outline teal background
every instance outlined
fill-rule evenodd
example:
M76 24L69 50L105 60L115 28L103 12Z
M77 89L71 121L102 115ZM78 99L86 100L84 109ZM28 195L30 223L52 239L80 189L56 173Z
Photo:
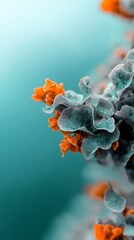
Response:
M124 21L100 12L98 5L100 0L91 0L28 0L0 0L0 83L1 125L0 137L1 141L0 160L0 239L5 240L40 240L43 235L49 230L54 218L64 210L72 197L82 189L81 170L86 162L80 154L75 154L68 153L62 160L60 151L58 146L61 138L60 134L52 132L48 127L47 116L43 113L41 109L43 105L35 103L31 98L34 88L44 84L44 79L49 78L55 81L64 83L66 89L72 89L78 91L78 82L81 77L90 73L99 64L106 59L112 49L114 44L121 40L123 32L127 26Z

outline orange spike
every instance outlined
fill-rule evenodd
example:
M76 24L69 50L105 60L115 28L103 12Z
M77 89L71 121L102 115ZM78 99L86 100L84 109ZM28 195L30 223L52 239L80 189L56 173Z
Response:
M125 216L130 215L134 215L134 208L131 208L127 206L123 212L124 217Z
M32 96L33 100L37 101L37 102L41 101L45 101L46 94L43 90L43 87L39 87L34 89L34 94Z
M112 240L121 240L119 239L123 240L123 228L119 227L117 227L113 229L111 238L109 239Z
M128 210L127 215L134 215L134 209L129 209L129 212Z
M102 224L95 224L94 227L94 235L96 239L97 240L123 240L123 227L118 227L113 225L107 224L106 225Z
M35 88L34 90L35 94L33 95L32 96L33 100L37 101L41 101L45 102L47 106L49 106L53 104L55 97L59 94L60 94L64 95L65 93L65 92L63 88L63 84L62 83L60 84L56 84L58 83L51 81L53 80L46 79L45 81L45 85L43 87Z
M120 59L124 59L126 57L127 53L125 49L121 48L116 48L114 54L115 52L115 56L116 54Z
M112 146L113 150L116 151L119 146L119 142L117 141L113 143Z
M87 186L85 189L86 194L91 198L97 200L103 200L106 189L107 191L108 185L106 182L97 182L97 183L90 185L92 186Z
M106 236L104 229L104 225L102 224L95 224L94 227L94 235L96 239L97 240L105 240L105 236Z
M47 106L48 105L49 106L53 104L55 97L59 94L65 95L64 94L65 92L63 88L63 84L61 83L62 84L57 84L57 83L52 81L48 79L46 79L45 83L46 83L43 88L43 89L46 94L45 102Z
M60 114L56 109L55 111L54 115L55 114L53 118L49 118L48 121L50 123L49 127L52 127L52 130L55 131L59 130L58 121L58 117L59 119Z
M102 81L99 85L99 93L103 93L103 92L105 89L107 83L105 82L107 81Z
M65 139L61 140L61 144L59 145L62 153L63 155L61 156L64 156L69 150L75 153L79 151L81 152L82 139L83 140L86 136L87 138L87 134L81 131L79 131L73 134L75 135L71 136L69 135L72 133L68 132L67 133L65 132L61 132L64 134L64 138Z
M76 146L73 146L65 137L62 141L61 139L61 144L59 145L62 153L62 157L64 157L64 156L69 150L75 153L76 152L80 151L79 150Z
M112 0L103 0L101 4L101 6L102 10L107 11L116 11L114 10L118 7L119 3L119 0L114 0L116 1Z
M102 0L101 4L100 6L102 10L106 12L110 12L112 13L120 16L127 19L131 19L130 20L134 18L134 14L132 14L128 12L127 11L121 4L120 0Z

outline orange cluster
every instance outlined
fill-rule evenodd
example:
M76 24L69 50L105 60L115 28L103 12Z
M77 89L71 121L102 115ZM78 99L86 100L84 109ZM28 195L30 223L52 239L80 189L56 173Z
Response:
M105 11L106 12L110 12L114 14L118 15L124 18L126 18L132 20L134 18L134 14L128 13L122 5L121 6L120 0L102 0L101 5L101 9Z
M45 81L45 85L34 89L34 93L32 96L33 100L38 101L36 102L43 101L48 106L52 105L56 96L59 94L65 95L65 92L63 88L63 84L58 84L52 80L46 79ZM82 140L87 136L87 134L81 131L79 131L73 134L73 136L69 135L73 133L67 132L65 132L61 131L64 136L64 138L65 139L61 140L60 148L63 156L70 150L70 151L75 152L81 151ZM60 114L57 110L55 110L53 118L49 118L48 120L49 124L50 122L49 127L51 127L53 131L55 131L59 130L58 121Z
M113 143L112 146L113 150L116 151L119 146L119 142L117 141Z
M60 130L63 135L64 135L64 139L62 141L61 139L61 144L59 145L62 153L62 156L64 156L69 150L75 153L79 151L81 151L82 140L88 135L85 132L79 131L75 133L67 132L68 131L64 132L66 131L61 131L58 125L58 120L60 116L60 113L56 110L55 109L55 114L53 118L49 118L48 121L50 123L49 127L51 127L53 131L55 131ZM73 134L73 136L70 135Z
M55 97L59 94L65 95L64 94L65 92L63 88L63 84L61 83L62 84L57 84L57 83L51 80L47 79L45 81L45 85L34 89L34 94L32 96L33 100L38 101L38 102L41 101L45 102L47 106L49 106L53 104Z
M75 133L74 132L73 136L71 136L69 135L73 133L67 132L62 132L64 136L64 139L62 140L61 141L60 147L62 154L63 157L69 150L75 153L80 151L81 153L81 150L82 140L87 137L87 134L85 132L79 131Z
M112 148L115 152L119 146L119 142L117 141L115 142L113 142L112 147ZM96 157L98 156L100 152L100 148L98 148L96 152L95 151Z
M98 182L94 184L93 184L90 186L85 187L85 191L87 195L91 198L95 200L103 200L105 192L108 188L108 184L105 182Z
M49 118L48 121L50 123L49 127L51 127L53 131L55 131L59 130L58 121L60 114L56 109L55 111L54 115L55 114L53 118Z
M116 48L114 54L115 52L116 57L117 56L122 60L126 57L127 53L127 51L125 49L121 48Z
M127 206L124 211L123 214L125 217L129 215L134 215L134 208L131 208Z
M96 240L123 240L123 227L118 227L113 225L107 224L106 225L102 224L95 224L94 227L94 235Z

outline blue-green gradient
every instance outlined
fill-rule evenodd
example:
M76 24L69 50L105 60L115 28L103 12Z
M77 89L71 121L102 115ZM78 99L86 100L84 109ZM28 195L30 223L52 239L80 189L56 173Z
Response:
M97 65L107 57L114 44L121 40L123 31L127 28L125 22L119 19L100 12L98 5L100 0L28 0L0 0L0 81L1 127L0 136L1 140L0 163L0 240L39 240L49 228L55 216L61 213L75 194L81 191L82 186L81 175L81 169L87 163L80 154L73 155L69 153L62 160L58 145L61 138L60 134L52 132L48 127L47 117L41 110L42 104L38 104L31 100L31 95L34 88L43 84L46 77L58 82L64 82L66 89L73 89L78 91L77 85L80 78L90 72Z

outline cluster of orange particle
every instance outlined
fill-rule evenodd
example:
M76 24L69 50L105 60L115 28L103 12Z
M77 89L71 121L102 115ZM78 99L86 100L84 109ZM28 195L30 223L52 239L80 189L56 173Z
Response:
M73 134L75 135L71 136L69 135L72 133L66 132L68 133L64 132L65 133L61 132L64 134L64 139L62 140L61 141L60 147L62 154L63 157L69 150L75 153L79 151L81 152L81 150L82 140L87 137L87 134L81 131L79 131Z
M53 104L55 97L59 94L65 95L64 94L65 92L63 88L63 84L61 83L62 84L57 84L57 83L48 79L46 79L45 84L44 86L37 88L34 89L34 94L32 96L33 100L37 101L41 101L45 102L47 106L49 106Z
M85 189L86 194L91 198L97 200L103 200L106 189L107 191L108 185L106 182L98 182L90 186L87 186Z
M123 60L126 56L127 55L127 51L125 49L121 48L116 48L114 54L119 57L119 58Z
M58 121L58 117L59 119L60 113L56 110L55 109L55 114L53 118L49 118L48 121L50 123L49 127L51 127L53 131L55 131L59 130Z
M39 87L34 89L34 94L32 96L33 100L40 102L38 101L44 101L45 103L45 92L43 91L43 87Z
M120 2L120 0L102 0L101 5L101 9L105 11L106 12L110 12L114 14L118 15L124 18L130 19L130 20L134 18L134 14L128 13L125 9Z
M117 141L113 143L112 146L113 150L116 151L119 146L119 142Z
M106 87L107 83L107 82L108 81L104 80L100 83L99 84L98 89L98 93L101 94L103 93ZM103 71L102 74L105 74ZM99 69L98 69L99 71L101 70ZM100 73L101 73L101 72L100 71Z
M130 215L134 215L134 208L126 207L124 211L123 210L123 215L126 216Z
M96 240L123 240L123 227L119 227L108 224L104 225L105 224L95 224L94 227L94 235Z

